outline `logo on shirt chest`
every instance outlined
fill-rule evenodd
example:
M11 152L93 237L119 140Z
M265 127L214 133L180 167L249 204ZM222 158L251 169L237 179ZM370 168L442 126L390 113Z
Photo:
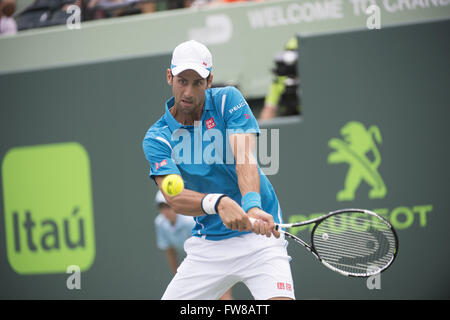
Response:
M209 118L211 119L207 119L206 122L205 120L206 126L208 130L214 128L216 125L213 117Z

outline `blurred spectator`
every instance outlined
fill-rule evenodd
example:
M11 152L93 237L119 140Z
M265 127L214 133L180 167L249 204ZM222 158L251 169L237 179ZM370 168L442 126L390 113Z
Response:
M219 4L242 1L250 1L248 0L35 0L32 4L26 8L16 16L17 28L19 30L66 24L73 12L67 13L67 8L73 4L77 5L81 10L81 21L85 21L99 19L145 13L149 13L161 10L167 10L185 8L196 6ZM5 2L13 2L17 0L2 0ZM263 1L261 0L252 0L255 1ZM8 25L11 22L7 21Z
M86 9L86 20L106 18L130 15L153 12L157 10L157 0L89 0Z
M155 200L159 213L155 220L155 226L157 241L157 246L160 250L164 250L172 273L175 274L179 265L178 259L179 257L184 258L186 254L184 250L184 243L191 235L192 230L195 225L194 218L178 214L168 205L161 191L156 192ZM221 298L221 300L232 300L232 291L230 288Z
M147 2L142 2L136 5L139 9L140 9L141 13L148 13L157 11L157 1L149 1Z
M16 4L15 0L3 0L0 4L0 34L5 35L11 35L16 34L18 29L17 26L16 22L13 17L13 15L16 9Z
M193 2L193 0L167 0L167 9L173 9L186 8L191 6Z
M300 104L299 89L300 81L297 74L298 44L297 38L293 37L287 43L283 52L277 54L275 58L276 67L273 71L275 77L269 89L269 91L265 99L264 106L259 117L259 120L268 120L278 116L283 116L296 115L300 114Z
M36 0L16 17L19 30L66 24L69 18L73 12L67 13L67 8L71 5L77 5L81 10L81 21L121 16L135 14L146 13L156 11L157 2L161 0Z
M164 250L171 270L175 274L179 264L178 259L179 257L184 258L185 254L184 249L184 241L191 236L191 232L195 224L195 222L192 217L177 214L167 203L161 191L158 191L156 195L155 200L159 213L155 219L155 226L157 246L160 250Z
M83 0L35 0L32 4L23 10L16 18L18 29L23 30L42 27L66 24L70 15L66 11L70 5L76 5L82 9L83 4ZM84 20L82 16L80 20Z
M252 0L193 0L192 2L192 6L195 7L208 6L206 5L211 6L221 4L236 2L247 2ZM259 1L264 1L262 0L256 0ZM255 0L254 0L252 1L257 1Z

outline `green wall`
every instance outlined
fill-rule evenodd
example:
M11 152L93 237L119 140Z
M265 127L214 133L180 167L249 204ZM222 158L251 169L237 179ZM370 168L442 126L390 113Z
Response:
M171 277L164 253L156 249L153 221L156 214L153 203L156 187L148 177L148 166L141 150L142 139L148 127L162 115L164 102L170 95L170 88L164 80L169 55L157 55L1 75L0 160L2 164L0 200L0 298L118 298L159 299ZM302 81L304 117L265 123L262 128L279 131L279 171L269 177L281 202L285 220L293 220L344 207L360 207L375 209L386 216L397 226L400 241L399 258L390 269L381 275L381 289L368 290L365 280L345 278L324 268L304 249L293 244L289 245L297 299L344 298L369 299L448 298L449 279L446 275L450 262L448 255L449 204L447 195L448 167L447 128L450 74L448 32L450 25L448 21L300 37L300 74ZM375 142L382 161L372 170L380 175L386 192L373 196L371 185L364 179L355 191L353 200L339 201L335 197L344 186L351 162L333 163L331 142L354 129L340 130L352 121L362 123L366 131L373 126L378 127L383 142ZM52 271L45 263L54 252L54 260L70 265L83 261L80 290L68 290L66 284L69 275L62 271ZM249 291L240 284L235 291L236 298L251 298ZM377 157L372 148L363 155L373 164ZM23 265L32 264L28 271L16 272ZM34 248L30 250L30 229ZM68 233L73 246L65 238ZM85 195L91 187L91 197ZM65 220L69 231L65 232Z
M2 140L0 151L2 163L8 150L17 147L77 142L88 153L95 233L95 258L90 268L82 274L82 291L71 291L66 288L67 274L35 275L19 275L12 270L7 260L4 232L5 228L3 191L0 228L2 236L0 255L1 298L158 298L170 276L164 254L156 249L153 220L155 216L154 199L154 185L149 181L147 164L142 152L141 142L148 126L159 118L165 100L170 94L170 89L164 80L166 63L170 57L159 56L14 74L0 77L3 98L0 134ZM68 210L61 212L56 204L48 207L47 216L66 216L70 219L72 207L78 206L83 210L82 202L75 196L68 205ZM38 202L34 207L16 209L22 217L27 209L37 216L43 208ZM49 228L38 229L40 220L36 220L35 243ZM38 189L39 184L31 174L23 178L22 184L35 184ZM45 253L40 246L36 256ZM75 239L78 232L75 227L72 235ZM66 166L66 170L75 170L71 165ZM77 263L67 258L68 265ZM86 233L86 242L93 241ZM61 225L59 238L63 239ZM9 187L2 184L2 191ZM71 221L76 227L77 219ZM50 177L59 183L57 177Z
M400 243L398 257L391 268L381 275L381 290L368 290L365 281L340 277L321 266L302 248L291 248L297 298L331 298L436 299L449 298L450 279L445 272L450 266L450 259L447 248L450 238L448 233L450 205L447 194L447 182L450 176L448 141L449 134L447 120L450 115L448 110L450 74L448 31L450 27L450 20L442 22L312 36L300 36L299 48L299 71L302 84L303 117L301 123L280 128L280 172L271 178L283 206L284 214L292 220L335 209L352 207L374 209L388 218L397 229ZM334 147L336 138L368 164L368 168L364 168L341 149L337 155ZM339 192L344 189L347 178L357 185L351 200L337 200ZM379 143L371 132L376 125L381 136ZM381 183L373 183L370 175L379 175ZM362 131L352 121L363 125ZM308 232L302 231L300 235L307 236ZM375 143L377 152L370 146ZM369 145L363 141L367 136Z

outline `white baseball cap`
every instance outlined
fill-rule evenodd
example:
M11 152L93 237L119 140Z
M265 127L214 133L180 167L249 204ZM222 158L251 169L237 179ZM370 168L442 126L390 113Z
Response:
M167 204L167 202L164 197L161 191L159 189L157 193L156 192L155 201L156 205L158 205L162 203Z
M206 46L194 40L190 40L182 43L177 46L174 50L172 55L171 66L172 74L176 76L180 73L186 70L193 70L197 72L202 78L207 78L210 73L212 69L212 56L210 52Z

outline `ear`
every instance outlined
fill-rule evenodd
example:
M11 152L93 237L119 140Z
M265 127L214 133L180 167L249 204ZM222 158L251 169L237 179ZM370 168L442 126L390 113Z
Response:
M211 87L213 80L213 75L214 74L210 73L207 85L207 89L209 89Z
M167 72L167 82L171 87L173 84L173 76L170 69L168 67Z

